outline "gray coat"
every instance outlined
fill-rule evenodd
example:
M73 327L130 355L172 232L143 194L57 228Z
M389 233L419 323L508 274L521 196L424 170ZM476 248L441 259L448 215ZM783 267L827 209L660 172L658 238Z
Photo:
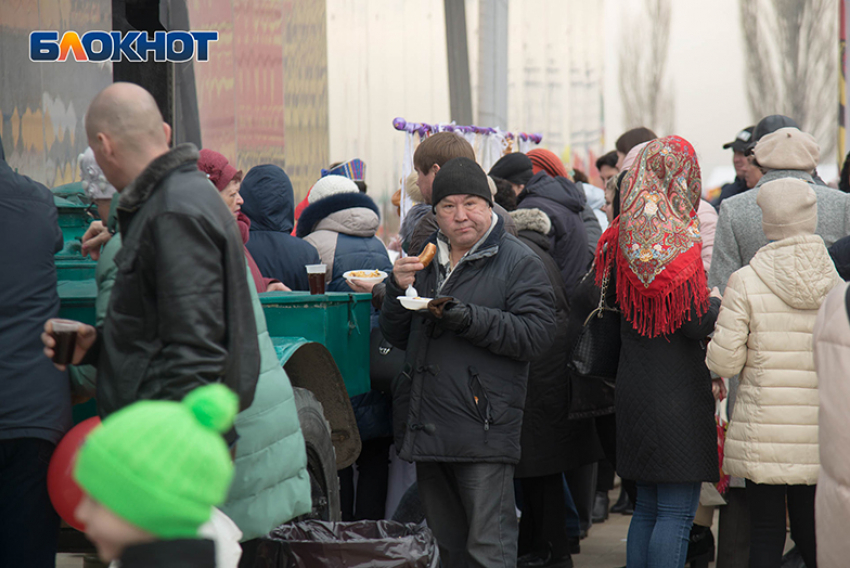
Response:
M411 461L518 463L520 456L520 437L530 361L542 355L551 346L555 333L554 293L542 261L527 247L505 231L500 217L487 239L456 266L442 286L441 295L454 297L470 307L471 323L465 331L457 333L438 328L426 312L413 312L403 308L396 297L405 294L390 277L380 317L380 325L385 338L395 346L406 351L405 369L393 382L393 396L396 445L402 458ZM435 297L440 262L436 260L417 274L415 286L422 297Z
M841 238L850 234L850 195L828 187L816 184L810 175L804 172L795 170L773 170L764 175L758 184L751 190L724 200L721 204L716 231L711 268L708 281L709 287L719 287L723 292L732 273L747 265L759 249L769 243L762 230L762 213L757 203L758 190L764 183L783 178L798 178L811 184L817 196L818 206L818 223L816 234L821 236L828 247Z

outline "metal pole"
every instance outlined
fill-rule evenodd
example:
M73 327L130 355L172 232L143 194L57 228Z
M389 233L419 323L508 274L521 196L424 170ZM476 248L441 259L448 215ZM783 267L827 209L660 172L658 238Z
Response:
M508 0L479 0L479 55L477 97L478 103L476 124L483 127L492 127L507 128L507 98L508 80L507 76L508 58L507 51L508 29Z
M473 123L471 99L470 76L464 0L444 0L450 100L450 109L451 119L459 124L467 125Z

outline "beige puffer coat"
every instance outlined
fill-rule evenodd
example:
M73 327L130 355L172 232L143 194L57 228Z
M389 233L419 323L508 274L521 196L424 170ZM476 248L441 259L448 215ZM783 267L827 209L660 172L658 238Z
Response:
M850 446L850 368L850 321L846 305L847 284L837 287L828 295L821 308L814 329L814 354L819 383L820 409L819 417L820 427L819 437L821 465L816 496L816 520L818 564L821 568L842 567L847 565L847 560L850 556L850 541L847 537L847 528L850 524L850 454L847 450Z
M841 281L820 236L802 235L771 243L760 249L748 266L736 271L729 280L724 296L713 339L708 345L707 366L720 376L730 377L740 373L740 386L727 433L723 468L726 473L764 484L816 484L818 474L818 387L812 351L812 332L818 310L827 294Z

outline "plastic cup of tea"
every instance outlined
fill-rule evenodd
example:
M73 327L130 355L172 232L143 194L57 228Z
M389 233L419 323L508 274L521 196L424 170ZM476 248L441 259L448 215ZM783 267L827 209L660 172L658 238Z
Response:
M325 279L327 268L325 264L305 265L307 272L310 291L310 294L316 295L325 294Z
M58 319L52 320L52 332L51 334L55 341L53 362L59 365L67 365L71 364L75 350L77 334L81 324L77 321Z

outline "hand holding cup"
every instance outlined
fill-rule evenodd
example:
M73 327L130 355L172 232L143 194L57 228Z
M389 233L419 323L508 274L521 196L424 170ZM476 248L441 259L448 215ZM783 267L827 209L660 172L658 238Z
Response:
M64 371L69 364L78 364L95 342L97 335L96 328L76 321L60 319L50 319L45 324L41 338L44 345L44 352L47 357L53 360L55 366L60 370Z

